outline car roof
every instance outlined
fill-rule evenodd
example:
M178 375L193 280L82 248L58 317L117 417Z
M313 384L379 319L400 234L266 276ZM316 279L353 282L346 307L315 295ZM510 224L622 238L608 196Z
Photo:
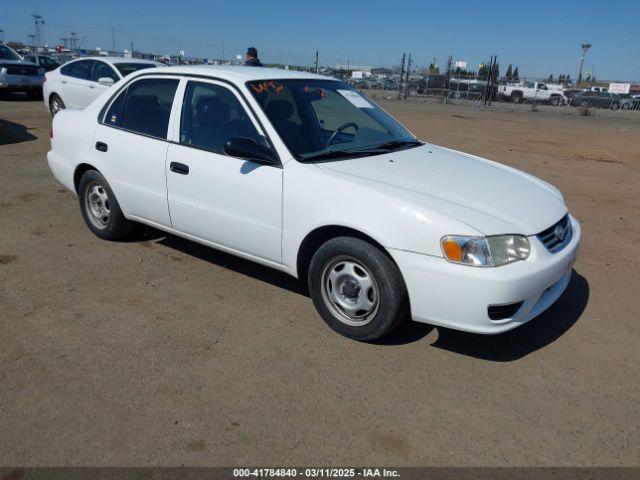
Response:
M153 60L131 58L108 56L104 56L92 55L82 57L74 58L73 61L82 60L99 60L104 61L108 63L114 64L123 63L136 63L156 65L161 64Z
M197 65L193 66L178 66L162 68L160 72L153 72L160 74L172 74L202 76L226 80L238 84L242 84L248 81L259 80L311 79L324 80L336 80L325 76L306 72L281 69L260 67L238 66L220 66ZM142 70L131 74L130 77L148 74L151 72Z

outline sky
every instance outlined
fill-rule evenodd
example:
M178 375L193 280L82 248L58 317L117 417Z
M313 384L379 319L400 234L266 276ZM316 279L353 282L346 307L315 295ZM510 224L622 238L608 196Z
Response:
M480 2L467 0L441 1L395 1L323 0L316 2L281 0L257 1L127 0L90 1L70 0L3 1L0 7L0 24L5 40L29 41L27 35L33 32L32 12L44 16L44 35L49 46L63 43L59 40L75 30L86 48L112 49L112 28L118 50L129 49L132 41L135 50L164 54L177 54L181 48L187 56L213 58L233 59L249 46L258 47L262 61L310 66L317 49L321 65L343 64L390 67L399 64L403 52L411 53L415 65L424 66L434 61L443 68L449 55L455 60L466 60L472 70L495 53L503 74L509 63L519 67L520 76L545 77L562 73L577 77L582 43L593 44L585 60L584 72L592 72L599 79L640 81L640 0L545 0Z

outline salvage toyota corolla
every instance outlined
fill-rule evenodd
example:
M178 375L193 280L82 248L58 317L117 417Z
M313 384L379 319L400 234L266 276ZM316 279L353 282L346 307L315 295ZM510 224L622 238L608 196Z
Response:
M126 236L137 221L285 272L307 282L311 298L323 319L333 330L356 340L371 341L388 333L405 318L471 332L498 333L517 327L537 316L559 298L569 282L580 239L580 224L569 214L561 193L548 183L505 165L420 141L373 102L343 82L312 74L252 67L207 67L199 66L140 71L122 79L83 110L64 110L54 118L48 163L56 178L79 197L80 209L88 227L100 238L114 240Z

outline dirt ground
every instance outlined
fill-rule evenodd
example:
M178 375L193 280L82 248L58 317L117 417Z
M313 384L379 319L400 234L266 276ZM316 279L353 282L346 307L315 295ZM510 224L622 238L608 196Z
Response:
M46 165L50 119L41 102L22 101L17 94L0 102L0 465L470 465L640 465L640 327L638 302L640 273L640 121L513 112L485 112L470 107L385 101L381 104L424 140L495 159L535 174L559 187L583 227L583 246L567 293L541 317L514 331L498 336L477 336L411 322L379 344L362 344L342 338L326 327L294 278L188 242L151 231L130 243L109 243L94 237L82 221L75 196L56 183Z

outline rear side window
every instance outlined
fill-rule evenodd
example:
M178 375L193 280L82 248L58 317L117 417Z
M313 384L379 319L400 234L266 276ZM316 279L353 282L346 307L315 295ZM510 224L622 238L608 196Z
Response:
M91 79L91 72L94 61L90 60L82 60L75 62L71 63L62 67L61 73L68 76L80 79L89 80Z
M164 139L167 137L168 125L172 104L179 81L175 79L143 79L133 83L114 100L106 112L104 119L105 124L120 127L133 132Z

